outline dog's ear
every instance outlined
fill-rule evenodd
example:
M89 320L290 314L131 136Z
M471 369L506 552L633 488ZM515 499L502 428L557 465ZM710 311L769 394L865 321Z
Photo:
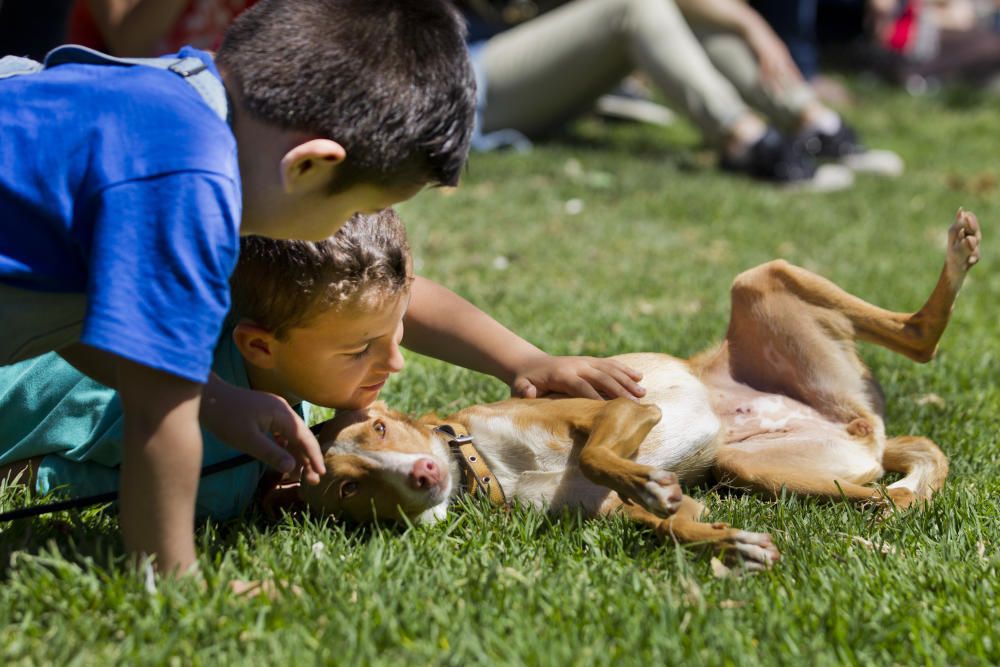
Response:
M429 427L434 427L441 424L441 418L436 413L432 412L421 416L416 419L417 424Z
M300 484L296 482L278 484L261 493L257 502L264 515L272 520L276 520L284 513L300 512L306 508L306 504L300 497Z

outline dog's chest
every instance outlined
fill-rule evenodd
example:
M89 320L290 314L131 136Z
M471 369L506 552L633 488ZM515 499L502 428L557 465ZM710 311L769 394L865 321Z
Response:
M594 484L585 478L576 463L573 436L567 433L557 433L538 425L521 423L505 415L476 416L469 420L469 429L474 435L477 448L486 460L495 478L499 480L507 496L554 512L570 506L594 515L610 491L606 488Z
M476 446L487 460L494 473L503 483L506 478L513 478L525 472L549 472L566 469L573 446L572 440L568 435L555 433L543 426L519 423L514 419L504 415L474 416L469 421L469 431L474 434Z

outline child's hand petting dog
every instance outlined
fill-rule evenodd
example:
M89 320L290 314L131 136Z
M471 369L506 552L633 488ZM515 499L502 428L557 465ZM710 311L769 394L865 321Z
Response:
M615 360L583 356L555 356L544 354L532 357L519 369L511 386L511 396L522 398L535 398L553 394L565 394L569 396L597 399L608 399L622 397L635 400L645 395L645 389L639 384L642 374Z
M252 456L283 473L293 473L307 483L316 484L326 469L317 439L285 400L273 394L235 387L224 382L213 373L203 392L201 412L201 421L206 428L231 446Z

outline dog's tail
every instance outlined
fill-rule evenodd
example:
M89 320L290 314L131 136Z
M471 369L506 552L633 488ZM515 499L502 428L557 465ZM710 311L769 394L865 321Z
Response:
M882 463L884 468L888 471L905 473L904 477L887 488L904 488L910 491L916 499L926 500L943 486L948 473L948 459L936 444L928 438L916 436L900 436L887 440Z

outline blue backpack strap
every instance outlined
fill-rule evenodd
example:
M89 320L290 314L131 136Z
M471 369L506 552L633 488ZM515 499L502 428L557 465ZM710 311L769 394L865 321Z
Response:
M43 69L43 65L40 63L31 59L17 56L5 56L0 59L0 79L8 78L13 76L34 73Z
M177 58L118 58L80 45L64 45L51 50L45 58L44 69L67 63L133 66L139 65L172 71L194 88L213 111L226 123L229 119L229 110L225 89L222 83L201 60L195 57ZM43 66L36 64L38 68L30 71L36 71ZM0 78L4 71L0 68ZM7 58L0 60L1 65ZM13 73L29 73L29 71Z

